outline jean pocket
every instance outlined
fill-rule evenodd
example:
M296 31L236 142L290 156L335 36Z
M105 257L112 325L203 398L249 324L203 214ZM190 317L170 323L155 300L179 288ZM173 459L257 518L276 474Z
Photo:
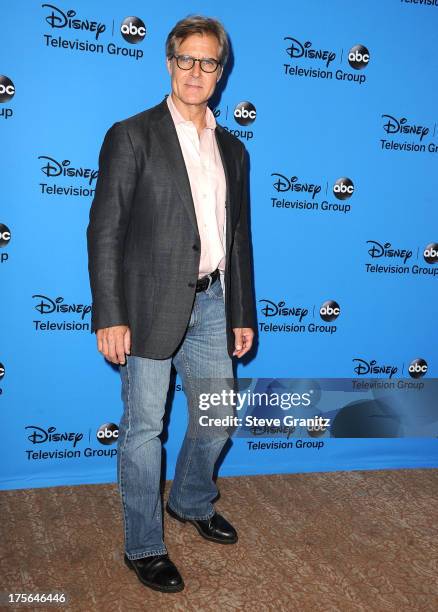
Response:
M218 299L223 299L223 293L220 278L218 278L213 285L212 284L209 291L211 292L213 298Z

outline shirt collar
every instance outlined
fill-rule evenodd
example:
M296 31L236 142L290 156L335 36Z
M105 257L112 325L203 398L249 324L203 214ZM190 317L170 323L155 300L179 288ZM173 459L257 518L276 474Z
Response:
M174 103L170 94L167 97L167 103L173 120L176 125L184 123L188 124L192 124L193 122L184 118L179 111ZM216 121L213 113L207 105L205 118L206 120L206 128L214 130L216 127Z

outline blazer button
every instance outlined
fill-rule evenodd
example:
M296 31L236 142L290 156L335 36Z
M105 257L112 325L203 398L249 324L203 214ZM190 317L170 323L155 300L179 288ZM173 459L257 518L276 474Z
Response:
M192 248L194 249L192 250L199 251L199 248L197 244L193 244Z
M189 282L188 285L190 287L195 287L195 283L191 282Z

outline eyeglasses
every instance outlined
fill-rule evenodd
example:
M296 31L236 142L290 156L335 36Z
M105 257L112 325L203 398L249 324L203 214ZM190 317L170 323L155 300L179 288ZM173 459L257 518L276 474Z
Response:
M211 73L215 72L220 64L220 62L216 60L211 58L205 59L197 59L191 56L187 55L172 55L171 58L173 57L176 59L178 67L183 70L189 70L193 68L195 62L199 62L201 70L207 73Z

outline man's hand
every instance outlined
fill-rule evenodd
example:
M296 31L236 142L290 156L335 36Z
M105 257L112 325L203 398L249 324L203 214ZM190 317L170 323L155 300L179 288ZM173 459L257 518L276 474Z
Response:
M106 359L116 364L124 365L125 361L125 354L130 354L131 344L131 332L129 327L125 325L118 325L100 329L96 331L97 343L98 350L103 354Z
M235 349L233 354L239 358L241 357L251 349L253 343L254 335L254 330L251 328L245 328L233 328L235 336Z

